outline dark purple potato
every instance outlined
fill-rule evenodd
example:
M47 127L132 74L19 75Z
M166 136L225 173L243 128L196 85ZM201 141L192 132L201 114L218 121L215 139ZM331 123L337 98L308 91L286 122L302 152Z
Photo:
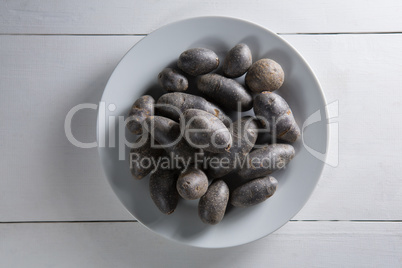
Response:
M226 76L232 78L239 77L246 73L252 64L252 56L251 52L249 48L246 44L241 43L232 48L228 53L225 58L223 65L223 71Z
M186 141L193 147L205 150L205 151L217 153L224 152L230 148L232 144L232 137L230 132L224 124L216 117L202 110L194 109L189 109L184 113L185 125L185 130L184 132Z
M203 171L194 167L189 167L186 171L182 172L179 177L176 186L177 186L177 190L181 197L187 200L193 200L198 199L205 194L208 188L209 181L207 177Z
M250 152L254 145L256 141L258 134L258 126L256 120L252 117L246 116L233 123L232 138L232 146L226 151L222 153L217 154L211 153L206 153L206 157L209 157L210 159L208 167L207 174L209 178L219 178L224 176L228 174L232 171L241 166L246 155Z
M204 48L193 48L183 52L180 56L178 60L177 65L181 70L190 75L195 76L206 74L218 68L219 64L219 59L215 52L211 50Z
M220 105L229 109L237 111L240 104L240 110L245 111L250 110L253 106L253 99L250 93L240 84L234 80L222 76L217 74L205 74L207 75L200 76L197 81L197 87L200 91Z
M260 203L266 200L274 194L277 188L278 182L274 177L270 176L266 176L266 177L255 179L237 188L233 191L231 195L230 202L233 206L238 207L247 207L255 205Z
M144 137L139 137L135 143L139 147L130 148L130 169L131 173L134 178L139 180L143 178L149 174L155 167L155 163L157 163L158 158L165 154L163 149L152 148L152 142L151 144L152 138L148 134L144 144L141 140Z
M188 86L188 81L186 77L175 70L170 68L164 68L163 71L159 73L158 78L159 85L164 88L168 92L183 91L187 90Z
M196 109L203 110L215 116L221 120L226 126L230 126L231 120L219 107L203 98L202 97L179 92L172 93L168 93L163 95L158 99L156 107L157 112L161 115L169 118L176 121L179 121L180 117L186 110L191 109Z
M174 212L179 200L179 195L176 188L176 184L178 176L178 173L172 170L166 169L158 169L157 171L151 174L149 184L149 189L151 197L155 204L161 212L168 215Z
M147 117L155 115L154 114L154 107L155 101L151 96L147 95L145 95L136 100L132 106L128 116L129 116L129 120L127 123L127 128L134 134L140 135L143 131L142 126L142 124Z
M270 59L261 59L254 63L247 72L245 80L247 85L251 91L258 93L265 91L273 91L279 89L282 85L284 81L284 73L282 67L276 62Z
M295 142L300 135L300 130L294 118L291 110L289 106L285 100L280 96L278 94L267 91L261 93L256 95L254 99L254 111L256 115L259 119L264 128L269 130L270 134L284 141L291 142Z
M229 198L229 189L225 182L221 180L219 180L212 183L209 187L205 195L201 196L198 206L198 213L200 218L204 223L214 225L220 222L223 218L225 213Z
M295 152L293 146L286 144L271 144L255 150L250 153L247 157L247 161L239 171L238 174L242 177L249 180L256 178L262 177L270 174L275 171L283 168L294 158Z
M195 154L200 151L190 146L185 140L181 133L180 127L179 123L167 118L159 116L152 116L146 119L146 124L152 136L170 155L172 154L180 160L193 162L195 159Z

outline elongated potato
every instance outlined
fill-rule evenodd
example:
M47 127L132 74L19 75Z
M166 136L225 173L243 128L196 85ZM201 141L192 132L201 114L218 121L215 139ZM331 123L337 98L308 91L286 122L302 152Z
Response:
M211 50L204 48L193 48L183 52L180 56L178 60L177 65L181 70L190 75L195 76L206 74L218 68L219 64L219 59L215 52Z
M217 74L207 74L199 77L197 81L197 88L203 93L215 101L222 106L235 111L239 110L244 111L250 110L253 106L253 99L249 92L240 84L234 80L222 76Z
M224 152L230 148L232 144L232 137L230 132L222 122L216 117L202 110L194 109L189 109L184 113L185 125L185 138L188 143L193 147L205 150L205 151L219 153Z
M143 137L139 137L135 143L139 147L134 147L130 149L130 169L131 173L134 178L139 180L143 178L149 174L155 167L155 163L157 163L159 157L165 154L163 149L152 148L151 143L152 136L148 135L144 143L141 141Z
M195 154L200 152L199 150L192 147L187 143L181 133L180 126L179 124L172 120L164 117L158 116L151 116L146 119L146 124L152 136L166 151L169 155L173 155L174 157L179 158L178 161L189 161L191 164L195 159Z
M224 176L228 174L235 169L240 167L243 162L246 155L250 152L254 145L256 141L258 134L258 126L254 117L246 116L233 123L232 138L232 145L227 151L218 154L214 153L206 153L205 157L209 158L209 162L207 172L208 178L219 178Z
M266 176L266 177L255 179L235 189L231 195L230 202L233 206L238 207L247 207L255 205L260 203L266 200L274 194L277 188L278 182L274 177L270 176Z
M172 93L168 93L163 95L158 99L156 108L157 112L161 115L169 118L178 122L180 118L180 114L183 114L186 110L191 109L196 109L203 110L215 116L221 120L226 126L230 126L231 120L219 107L203 98L202 97L179 92Z
M198 207L198 213L200 218L204 223L214 225L220 222L223 218L225 213L229 198L229 189L226 183L221 180L219 180L212 183L209 187L205 195L203 195L200 199Z
M293 116L293 114L288 104L282 97L277 94L267 91L261 93L256 95L254 99L254 111L256 115L260 120L261 124L270 131L271 135L275 135L279 139L289 142L295 142L300 135L300 130Z
M128 116L129 116L129 120L126 125L129 130L134 134L135 134L139 135L143 133L142 124L147 117L155 115L154 114L154 107L155 101L151 96L147 95L145 95L136 100L132 106Z
M284 168L294 157L295 153L293 146L286 144L271 144L255 150L250 153L247 157L247 161L243 166L238 172L240 176L248 180L265 176L270 174L276 170Z
M176 188L176 184L178 176L178 173L172 170L166 169L158 169L157 171L151 174L149 184L149 189L151 197L155 204L161 212L168 215L174 212L179 201L179 195Z
M239 77L246 73L252 64L252 56L251 52L249 48L246 44L241 43L232 48L228 53L225 58L223 65L223 71L226 76L232 78Z
M197 168L193 167L189 167L187 170L182 172L179 177L176 184L177 190L181 197L187 200L194 200L199 198L205 194L208 188L209 181L207 177L203 171Z
M276 62L270 59L261 59L254 63L247 72L245 80L248 87L254 92L259 93L265 91L273 91L279 89L282 85L284 81L284 73L282 67Z
M168 92L183 91L187 90L188 86L188 81L186 77L175 70L171 68L165 68L159 73L158 78L159 85L164 88Z

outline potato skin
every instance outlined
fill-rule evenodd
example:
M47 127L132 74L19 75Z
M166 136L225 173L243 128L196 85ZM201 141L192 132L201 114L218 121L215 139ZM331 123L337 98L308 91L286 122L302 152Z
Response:
M142 124L147 117L155 115L154 114L154 107L155 101L152 97L148 95L144 95L135 101L131 108L129 113L128 116L131 120L127 122L127 128L134 134L138 135L142 134L143 130L142 128Z
M206 74L218 68L219 64L219 59L215 52L211 50L204 48L193 48L185 51L180 55L178 60L177 65L181 70L190 75L195 76Z
M188 86L188 81L186 77L175 70L171 68L165 68L159 73L158 78L159 85L167 91L170 92L183 91L187 90Z
M261 123L265 128L269 128L271 135L275 133L277 138L289 142L295 142L299 138L300 134L300 129L295 120L292 112L289 106L285 100L280 96L278 94L267 91L261 93L256 95L254 99L254 111L257 117L259 117Z
M213 153L206 153L205 157L212 157L210 158L218 159L219 163L223 162L222 159L229 159L229 163L227 167L222 167L218 166L208 165L207 174L209 178L219 178L224 176L228 174L232 171L238 168L239 163L235 161L243 162L245 156L250 152L254 145L257 139L258 135L258 126L255 118L248 116L246 116L241 118L237 121L233 123L232 136L232 146L226 151L222 153L217 154Z
M227 54L224 60L223 67L223 71L226 77L232 78L239 77L246 73L252 64L252 55L250 50L248 46L244 43L240 43L231 49Z
M203 171L194 167L189 167L187 170L182 172L179 177L176 184L177 190L181 197L187 200L193 200L198 199L205 194L208 188L209 181L207 177Z
M166 169L158 169L157 171L151 174L149 182L149 189L151 197L155 204L161 212L168 215L174 212L179 200L179 195L176 188L176 184L178 176L178 172L172 170Z
M217 153L224 152L230 148L232 144L232 137L230 132L222 122L216 117L202 110L194 109L189 109L184 113L185 125L185 138L188 143L192 146L196 148L202 149L209 152L213 152Z
M146 141L141 147L135 148L130 148L130 170L132 175L135 179L139 180L143 178L149 174L155 167L152 161L149 167L143 166L139 163L140 159L146 158L151 160L153 158L156 162L159 157L165 154L164 149L151 148L151 143L152 139L149 134ZM143 137L139 137L135 143L139 143L142 138Z
M198 206L198 214L200 218L205 224L209 224L214 225L220 222L223 218L225 213L229 198L229 189L226 183L222 180L219 180L212 183L209 187L205 195L201 196Z
M286 144L271 144L255 150L251 152L248 156L248 165L247 163L239 170L238 174L242 177L249 180L256 178L262 177L270 174L276 170L284 168L293 158L295 154L295 151L292 145Z
M196 109L203 110L215 116L221 120L226 126L229 126L231 122L230 118L216 105L208 101L202 97L185 93L177 92L164 94L160 97L157 102L157 112L161 115L172 119L176 121L179 121L180 116L177 110L178 110L182 113L189 109ZM170 105L173 107L166 106L164 105Z
M234 80L222 76L217 74L207 74L199 77L197 81L197 87L199 91L200 91L224 107L236 111L238 110L238 102L240 103L240 107L241 111L245 111L250 110L253 106L253 98L249 92L240 84Z
M246 75L245 81L250 90L257 93L265 91L273 91L279 89L282 85L284 81L284 73L282 67L276 62L270 59L260 59L251 66Z
M274 177L270 176L266 176L266 177L255 179L245 184L240 186L233 191L231 195L230 202L233 206L238 207L247 207L255 205L260 203L266 200L274 194L277 188L278 182Z
M190 160L192 163L195 159L195 154L200 151L190 146L181 135L180 124L170 119L164 117L158 116L151 116L146 119L146 125L152 136L165 150L169 155L173 154L173 156L182 158L186 161Z

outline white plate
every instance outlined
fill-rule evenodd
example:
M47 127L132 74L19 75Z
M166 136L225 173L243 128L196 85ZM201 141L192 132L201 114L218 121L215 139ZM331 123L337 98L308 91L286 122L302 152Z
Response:
M232 18L222 17L200 17L172 23L153 32L138 43L124 56L114 71L104 91L101 101L107 105L114 104L117 108L112 112L106 109L106 119L110 116L125 116L134 101L146 92L163 92L157 85L157 75L165 67L175 62L182 51L194 47L205 47L214 50L221 58L232 47L241 42L248 44L253 54L253 61L267 57L275 60L283 67L285 74L285 83L276 93L282 95L288 102L300 127L306 119L316 111L320 111L322 120L304 129L304 141L311 148L325 155L327 151L328 129L324 95L313 72L301 55L290 45L276 34L256 24ZM111 187L129 212L142 224L153 231L171 240L198 247L215 248L227 247L244 244L266 236L279 228L292 218L308 200L320 177L324 163L309 153L301 140L293 144L297 154L286 169L273 174L279 181L277 192L269 200L253 207L244 209L236 208L229 211L219 225L211 226L203 224L199 219L197 213L197 201L181 201L174 213L168 216L161 214L151 200L148 189L148 178L138 181L132 178L129 169L128 149L121 153L127 159L119 160L119 146L99 148L100 158ZM108 146L110 130L119 135L118 127L106 123L106 131L102 131L102 120L104 111L100 108L98 116L98 142L104 140ZM124 128L123 132L129 139L130 135Z

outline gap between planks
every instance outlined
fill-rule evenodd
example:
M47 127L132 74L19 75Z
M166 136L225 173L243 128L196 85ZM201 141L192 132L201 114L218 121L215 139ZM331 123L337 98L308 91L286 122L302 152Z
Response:
M138 221L136 220L96 220L90 221L92 220L89 220L85 221L16 221L0 222L0 226L2 224L51 224L56 223L54 224L76 223L130 223L130 222L134 223L138 223ZM402 224L402 220L289 220L289 222L360 222L371 223L369 222L378 223L390 223L401 222Z
M43 34L23 33L0 33L0 36L96 36L112 36L110 37L117 36L115 37L124 36L146 36L149 34L70 34L66 33L56 34ZM402 32L398 31L394 32L333 32L311 33L307 33L309 32L301 33L276 33L279 35L381 35L398 34L402 34Z

